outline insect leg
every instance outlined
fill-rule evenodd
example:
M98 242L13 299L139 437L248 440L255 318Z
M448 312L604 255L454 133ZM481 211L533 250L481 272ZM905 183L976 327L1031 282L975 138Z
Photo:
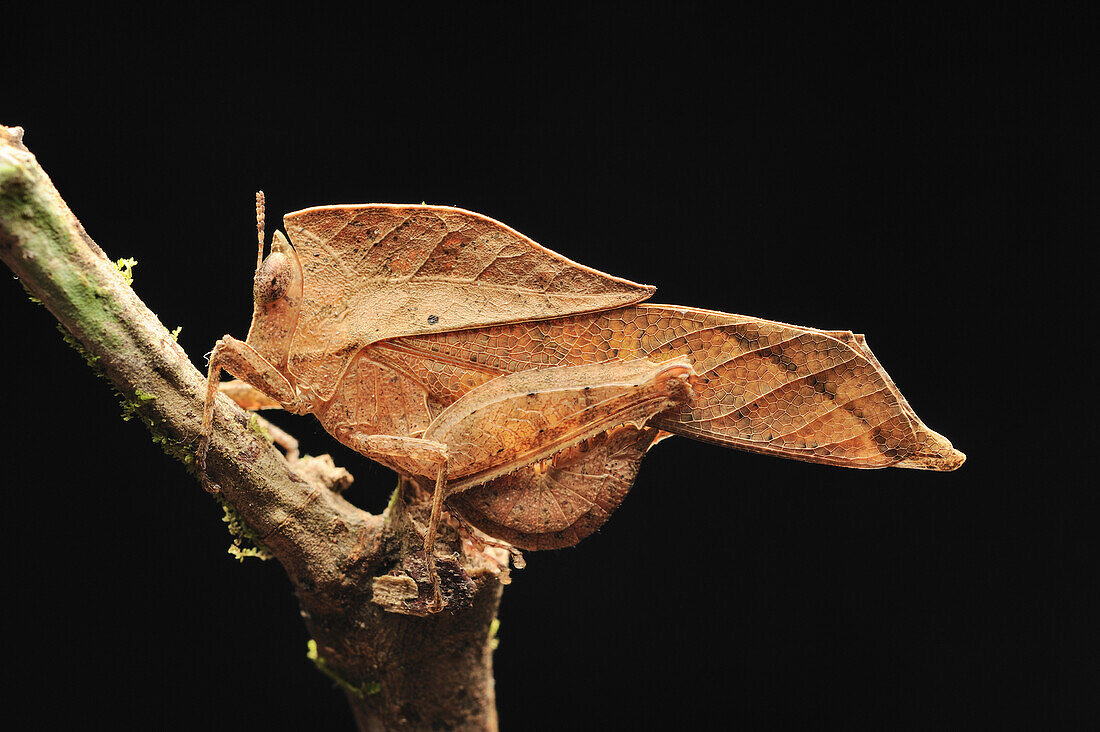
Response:
M395 470L399 473L435 477L431 515L424 539L423 549L433 590L433 599L428 608L435 611L442 609L442 596L435 564L434 545L445 495L448 461L448 451L446 446L434 441L410 437L386 435L374 435L352 432L342 437L343 441L367 457Z
M253 412L263 409L282 409L282 405L278 402L244 381L237 379L225 382L219 382L218 391L227 396L244 409ZM275 444L282 448L289 462L295 462L299 456L299 443L297 439L266 419L257 414L253 414L252 418L258 427L267 434Z
M643 359L626 363L555 367L504 375L478 386L442 411L424 432L424 438L444 443L450 451L448 494L465 490L528 466L551 460L556 454L574 446L583 452L589 439L624 423L640 428L659 413L684 403L689 397L690 363L677 359L658 364Z
M293 405L297 399L294 389L281 373L246 343L227 335L217 342L210 356L200 440L196 455L196 462L203 485L213 493L219 489L206 478L206 459L213 428L213 419L215 400L219 387L220 374L223 369L247 382L261 392L275 399L283 405Z
M265 409L283 409L282 405L278 400L274 399L245 381L238 379L218 383L218 391L227 396L243 408L249 411L253 411Z

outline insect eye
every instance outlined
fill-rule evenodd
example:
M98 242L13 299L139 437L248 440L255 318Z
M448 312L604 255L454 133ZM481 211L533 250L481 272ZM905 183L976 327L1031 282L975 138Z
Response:
M291 264L284 254L276 252L268 256L256 272L254 282L254 297L257 304L266 305L274 302L284 297L289 287L291 279Z

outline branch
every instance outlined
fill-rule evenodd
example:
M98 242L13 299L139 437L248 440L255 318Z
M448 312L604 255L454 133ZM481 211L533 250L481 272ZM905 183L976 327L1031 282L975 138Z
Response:
M452 530L444 538L462 559L438 563L451 612L420 618L430 589L415 547L421 540L413 527L424 507L403 502L419 487L406 481L383 516L370 515L345 501L338 492L341 473L326 456L292 465L249 425L249 414L219 394L207 469L225 500L284 567L294 585L308 629L316 642L310 654L319 668L340 681L362 729L429 728L496 729L491 668L490 628L502 591L492 559L480 553L461 553L461 540ZM165 450L194 472L193 454L199 435L206 381L158 319L136 295L115 265L85 231L22 141L22 128L0 127L0 258L53 314L122 396L130 402Z

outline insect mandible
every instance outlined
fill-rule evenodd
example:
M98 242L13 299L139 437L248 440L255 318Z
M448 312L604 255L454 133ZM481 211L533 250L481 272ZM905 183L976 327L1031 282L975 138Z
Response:
M371 204L313 207L283 217L290 240L276 230L265 259L262 192L257 195L258 248L252 324L244 342L225 335L211 353L198 461L203 478L221 370L245 382L225 391L244 407L275 406L300 414L313 413L336 440L400 473L434 480L431 517L424 538L435 610L442 605L432 550L443 507L489 536L520 548L541 549L571 546L601 526L628 492L647 449L670 433L757 453L846 467L954 470L966 459L946 438L923 425L861 336L688 307L643 304L655 290L569 261L495 220L470 211L444 206Z

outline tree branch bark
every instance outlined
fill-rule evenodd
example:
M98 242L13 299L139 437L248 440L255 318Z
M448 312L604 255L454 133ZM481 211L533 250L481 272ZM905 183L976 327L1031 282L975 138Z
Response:
M343 687L361 729L497 729L491 660L491 627L501 595L496 554L471 550L452 529L441 538L459 559L438 562L448 611L426 616L424 604L431 594L415 524L425 519L423 502L406 503L423 489L404 479L386 513L372 516L344 500L339 493L341 473L326 456L290 465L275 448L249 427L249 414L219 395L208 462L208 474L221 487L221 496L281 563L293 583L308 630L315 641L310 657ZM68 331L118 392L128 399L164 449L194 471L193 452L199 436L205 380L158 319L135 294L112 261L88 235L23 142L21 128L0 127L0 258Z

